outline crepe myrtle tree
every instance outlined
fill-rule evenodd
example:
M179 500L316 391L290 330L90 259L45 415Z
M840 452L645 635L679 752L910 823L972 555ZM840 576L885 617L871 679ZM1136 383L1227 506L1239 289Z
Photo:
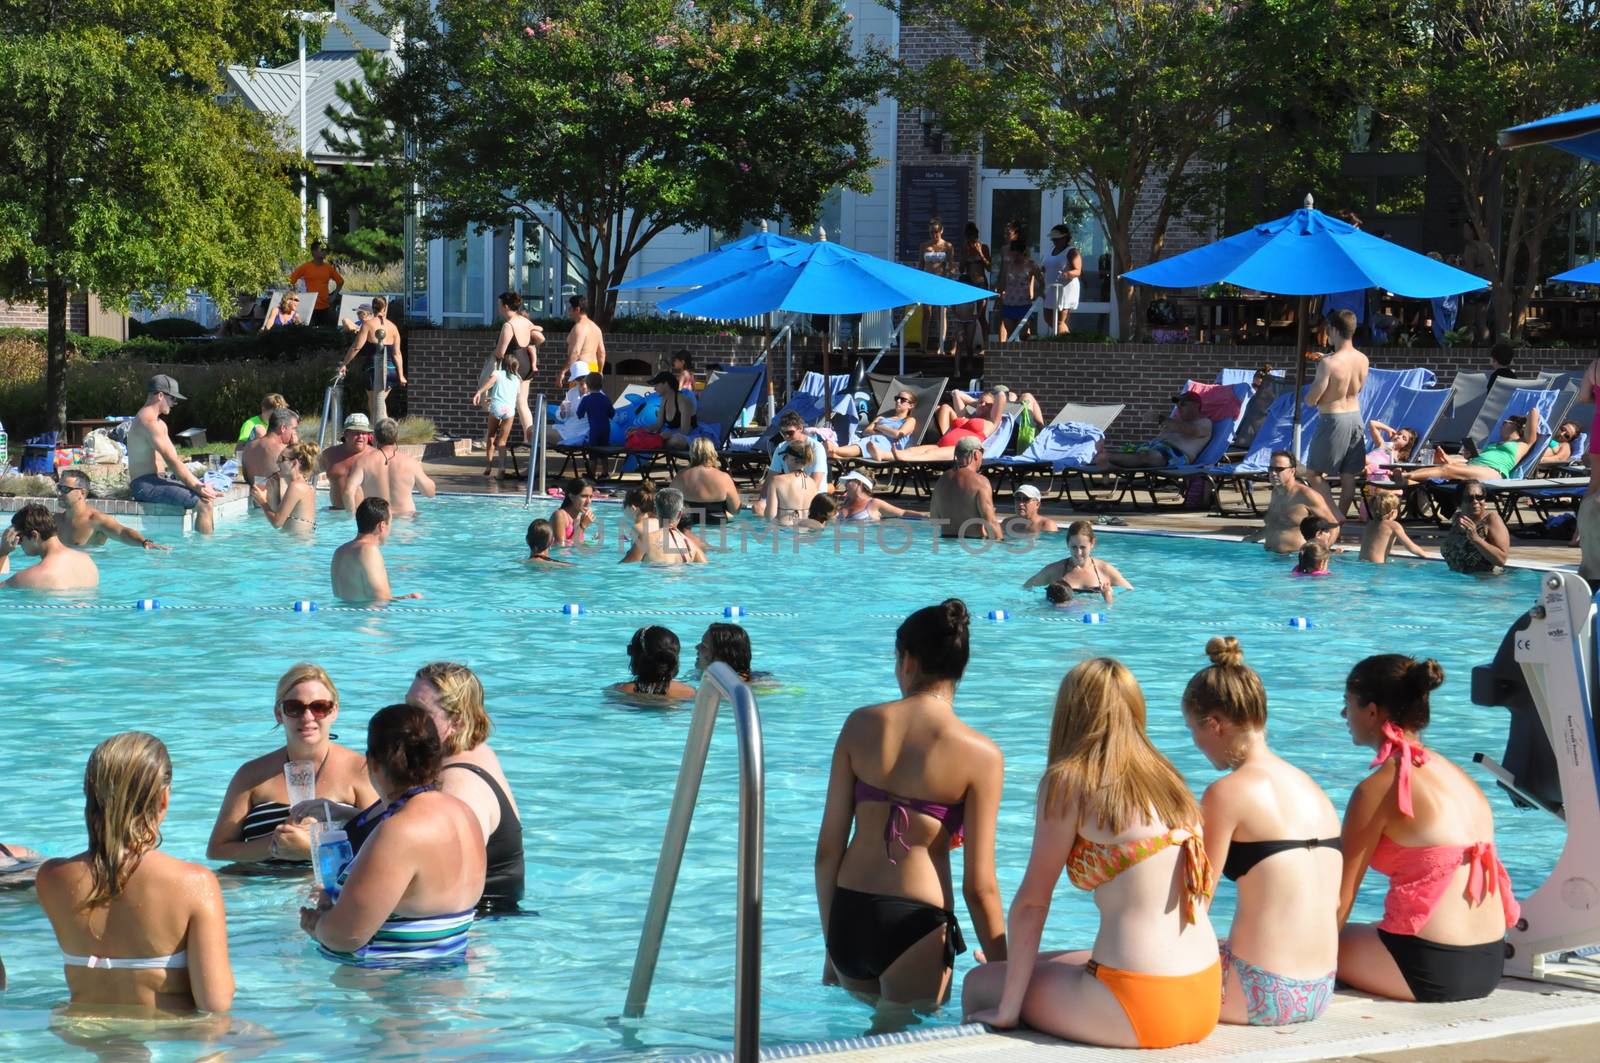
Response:
M1288 20L1284 9L1304 0L1258 5L1189 0L897 0L902 19L927 25L943 36L947 51L923 66L905 71L901 95L933 111L960 146L982 148L989 159L1006 159L1040 183L1053 187L1078 186L1090 191L1119 272L1161 256L1170 223L1189 206L1214 200L1220 174L1209 162L1231 139L1229 116L1265 63L1282 61L1263 35ZM1135 286L1119 281L1122 334L1130 336L1139 317ZM1154 213L1144 230L1140 192L1153 192Z
M112 307L124 307L133 295L156 302L198 287L225 303L234 290L258 288L277 275L296 244L300 210L288 177L297 160L280 149L267 122L242 107L218 101L223 64L251 61L282 42L283 6L266 0L82 0L69 4L41 0L10 0L0 7L0 252L0 297L47 306L47 422L59 432L66 423L67 311L72 292L95 292Z
M365 91L345 90L346 132L418 190L421 227L432 236L503 226L516 219L544 226L554 210L566 222L567 238L586 277L588 299L596 319L608 321L615 308L614 286L649 241L671 226L736 231L745 223L781 215L808 227L834 189L868 190L872 158L865 111L888 83L888 58L875 46L852 49L850 16L828 0L557 0L521 5L500 0L384 0L384 16L405 29L397 63L367 62Z

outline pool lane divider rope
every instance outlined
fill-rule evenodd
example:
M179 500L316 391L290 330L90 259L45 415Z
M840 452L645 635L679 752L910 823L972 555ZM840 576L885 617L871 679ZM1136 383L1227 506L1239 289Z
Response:
M489 612L504 615L564 615L574 619L585 616L609 616L655 618L664 616L742 618L799 618L807 614L794 611L768 611L732 604L717 608L695 608L691 607L640 609L592 607L577 602L548 607L483 606L470 610L451 607L406 604L398 608L404 614L428 614L457 615L468 612ZM311 613L332 610L340 612L390 612L391 605L355 605L335 604L327 608L312 600L303 599L275 605L165 604L158 599L137 599L131 604L134 611ZM1026 620L1047 623L1103 624L1112 622L1111 615L1100 612L1064 612L1060 615L1044 615L996 609L985 612L985 620L998 623ZM36 603L0 602L0 611L73 612L126 612L130 606L101 603ZM1214 622L1233 629L1271 627L1310 630L1319 625L1310 617L1296 616L1284 621L1256 620L1242 623L1236 616ZM866 619L903 621L903 613L864 614ZM1426 631L1425 625L1393 625L1399 630Z

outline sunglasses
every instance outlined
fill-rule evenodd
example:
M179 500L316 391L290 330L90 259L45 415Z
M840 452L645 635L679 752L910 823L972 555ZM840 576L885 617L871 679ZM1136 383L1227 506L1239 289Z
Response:
M1269 471L1279 473L1292 470L1295 466L1281 465L1283 466L1275 465L1269 467Z
M901 403L910 404L915 400L909 396L897 396L895 400L896 403Z
M1482 494L1469 494L1464 496L1465 501L1470 504L1473 503L1481 503L1486 502L1486 495Z
M325 718L335 709L335 703L329 700L316 700L309 702L305 702L295 699L288 699L280 703L280 709L285 717L298 719L304 717L308 711L315 719L320 720Z
M58 495L64 495L80 489L77 485L57 484L55 490Z

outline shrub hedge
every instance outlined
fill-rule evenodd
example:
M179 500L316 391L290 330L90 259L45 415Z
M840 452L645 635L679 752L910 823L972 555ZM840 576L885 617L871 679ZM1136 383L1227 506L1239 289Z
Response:
M262 362L291 360L335 350L341 353L348 348L351 335L332 328L289 327L246 336L217 338L163 338L153 335L144 335L127 341L68 334L69 351L78 358L95 361L134 360L139 362L184 365L237 361ZM44 330L0 329L0 342L24 342L37 344L42 359L46 337Z
M198 365L116 360L91 364L77 359L67 376L67 405L70 418L131 415L144 403L149 376L164 372L174 376L188 401L179 404L167 420L174 433L191 427L204 427L210 440L233 440L244 420L257 414L262 396L273 391L284 395L292 408L307 413L320 412L324 391L337 366L338 354L326 352L297 361L231 362ZM0 377L0 420L12 441L12 452L16 454L22 440L45 431L45 382L41 355L34 372ZM0 341L0 364L8 346Z

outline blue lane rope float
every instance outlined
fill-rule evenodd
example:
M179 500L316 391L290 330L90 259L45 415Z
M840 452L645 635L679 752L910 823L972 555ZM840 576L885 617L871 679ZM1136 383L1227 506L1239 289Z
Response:
M747 615L745 608L740 605L735 604L725 606L723 610L723 616L726 618L737 618Z
M1004 621L1008 619L1008 613L1004 610L992 610L987 613L987 619L993 621Z
M581 603L567 603L562 605L561 612L566 615L573 616L583 615L584 609Z
M1105 622L1105 615L1098 612L1088 612L1082 615L1082 622L1086 624L1099 624Z
M1305 630L1312 629L1314 625L1311 618L1300 616L1290 618L1287 622L1287 626L1294 629Z
M317 605L314 601L308 600L295 600L292 605L293 611L299 613L307 613L317 611Z
M160 608L160 601L157 599L139 599L134 604L134 608L138 611L153 611Z

